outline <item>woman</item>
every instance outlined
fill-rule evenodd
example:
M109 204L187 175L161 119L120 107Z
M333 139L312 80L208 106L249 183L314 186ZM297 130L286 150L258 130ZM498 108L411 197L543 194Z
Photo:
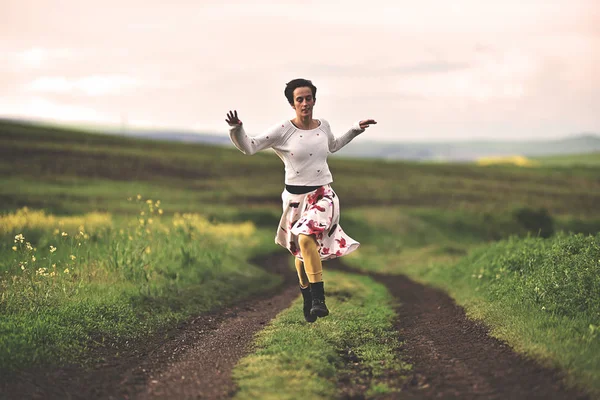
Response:
M373 119L359 121L345 134L336 138L332 133L328 122L323 119L313 119L313 110L316 100L317 89L310 80L295 79L287 83L284 93L296 114L294 119L282 121L261 135L250 138L246 133L236 111L229 111L226 121L230 126L230 137L235 146L245 154L251 155L262 149L272 148L285 164L285 189L282 194L283 212L275 239L276 243L288 249L294 256L304 302L304 315L307 322L314 322L319 317L326 317L329 313L325 301L321 261L349 254L358 248L359 243L345 234L339 224L340 211L338 198L330 185L333 179L327 163L328 155L339 150L372 124L377 124Z

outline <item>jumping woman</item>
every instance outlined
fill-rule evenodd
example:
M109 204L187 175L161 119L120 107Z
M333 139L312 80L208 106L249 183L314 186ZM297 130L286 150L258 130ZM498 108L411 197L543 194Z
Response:
M274 242L289 250L294 257L302 295L304 300L304 314L306 322L314 322L319 317L326 317L329 313L325 301L322 273L322 261L346 255L357 249L360 243L346 235L339 224L340 214L339 200L330 185L333 181L327 162L328 155L339 150L376 121L369 119L358 122L346 133L338 137L334 136L328 122L323 119L313 119L313 110L316 100L317 89L310 80L295 79L287 83L284 92L285 96L295 112L295 118L278 123L261 135L253 137L247 135L236 111L229 111L226 120L230 127L230 137L235 146L245 154L251 155L263 149L272 148L285 164L285 189L282 194L283 212Z

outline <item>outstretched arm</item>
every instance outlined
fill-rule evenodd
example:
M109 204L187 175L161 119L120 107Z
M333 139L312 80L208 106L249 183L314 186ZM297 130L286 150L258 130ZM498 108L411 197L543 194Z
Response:
M353 139L360 134L367 128L372 124L378 123L372 119L366 119L368 120L363 120L354 124L350 130L341 136L337 137L332 133L330 128L330 126L328 130L329 136L329 150L331 153L335 153L349 143Z
M271 147L276 144L277 141L280 136L280 132L272 129L259 136L253 137L248 136L244 130L242 122L239 118L236 110L228 112L226 121L230 127L230 136L231 140L236 147L245 154L252 155L261 150Z

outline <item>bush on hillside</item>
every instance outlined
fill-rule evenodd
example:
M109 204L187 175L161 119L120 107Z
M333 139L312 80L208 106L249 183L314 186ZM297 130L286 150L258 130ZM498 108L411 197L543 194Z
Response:
M477 250L461 260L452 270L453 274L465 275L477 280L481 290L493 299L508 296L517 298L519 302L523 302L544 311L569 316L584 314L596 322L600 316L600 234L589 236L559 233L555 237L548 239L534 237L522 238L514 237Z
M535 210L528 207L524 207L514 211L513 216L518 223L526 230L534 235L544 238L550 238L554 233L554 220L546 208L542 208Z

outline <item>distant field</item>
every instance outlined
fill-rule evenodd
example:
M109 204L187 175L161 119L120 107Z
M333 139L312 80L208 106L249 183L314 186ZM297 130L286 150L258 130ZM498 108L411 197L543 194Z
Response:
M124 196L142 192L145 196L162 199L179 211L201 211L221 215L220 209L232 207L238 212L244 207L279 210L280 196L283 186L283 165L275 155L267 152L249 157L234 149L187 144L137 140L107 135L98 135L5 123L0 126L0 211L9 211L24 206L43 208L58 214L102 210L114 213L125 212L129 206L121 200ZM524 169L516 166L497 166L481 167L469 164L427 164L346 159L332 159L330 165L335 178L334 187L341 198L343 207L373 206L395 206L490 212L508 211L523 206L544 207L554 215L596 216L600 200L600 182L596 171L587 167L545 167Z
M558 155L554 156L538 157L532 159L544 166L600 166L600 152L593 152L589 153L585 153L572 155Z

